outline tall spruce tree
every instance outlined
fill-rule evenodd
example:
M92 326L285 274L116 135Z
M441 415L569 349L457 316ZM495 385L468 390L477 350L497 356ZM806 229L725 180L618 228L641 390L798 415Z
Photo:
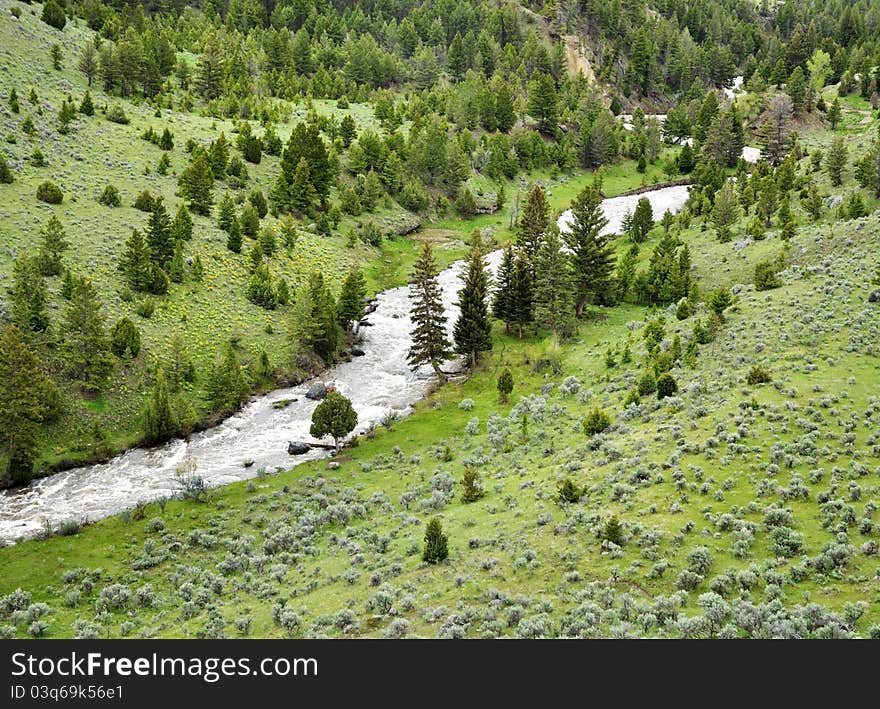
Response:
M36 352L29 347L20 330L14 324L8 324L0 332L0 450L4 463L0 480L7 482L22 483L30 479L36 452L36 442L40 425L52 416L58 390L46 374L45 369Z
M214 176L211 168L203 152L194 156L188 165L181 173L178 180L181 196L188 200L190 209L195 213L205 216L209 216L213 205L213 192Z
M572 253L575 296L575 311L578 318L582 317L587 304L593 302L608 304L613 301L613 249L606 236L601 234L607 223L601 205L602 201L598 189L592 185L584 187L571 206L572 217L567 230L563 235L565 243Z
M148 290L151 282L152 262L149 248L140 231L134 228L127 242L118 267L123 274L130 287L137 291Z
M154 200L147 228L147 241L152 261L163 270L173 257L174 249L174 243L171 236L171 222L161 196L157 196Z
M312 304L312 311L311 318L316 327L313 343L314 352L326 361L330 361L336 353L340 334L337 321L336 304L322 273L314 270L309 277L309 291Z
M528 256L524 251L520 251L517 255L515 260L512 279L512 307L513 323L517 329L517 338L522 339L525 327L534 321L533 267Z
M515 260L514 250L511 245L504 249L495 279L495 284L492 307L492 316L505 323L505 331L509 335L511 325L514 321L513 298L513 276Z
M342 284L337 308L340 325L345 329L349 329L353 323L357 321L363 316L364 310L363 301L366 295L366 282L360 269L355 268L348 272Z
M95 287L90 279L82 277L75 282L71 298L67 305L64 316L63 337L61 351L72 377L80 381L83 388L89 391L97 391L105 386L113 369L113 361L109 339L106 334L103 307Z
M540 185L535 184L529 193L527 201L516 227L516 244L525 251L531 261L535 259L541 240L549 225L549 206L544 192Z
M456 352L467 356L472 366L476 366L480 353L492 349L491 326L487 305L488 289L488 279L480 248L474 245L467 260L462 278L463 284L458 294L459 316L455 324L453 333Z
M414 366L430 363L441 382L445 382L446 378L439 365L451 356L451 347L446 334L446 317L443 306L441 289L438 280L438 272L430 242L426 241L412 273L409 284L409 293L411 302L410 315L413 325L411 333L412 343L408 353L408 362Z
M36 259L25 254L21 254L16 260L13 266L13 282L10 291L12 320L23 332L44 332L49 326L50 321L47 309L48 292Z
M171 236L174 241L188 241L192 238L193 232L193 222L189 211L182 202L179 206L174 219L171 225Z
M178 432L178 426L171 402L166 376L161 366L157 371L154 385L146 404L143 416L146 443L156 443L169 439Z
M231 341L225 345L215 361L206 383L206 390L207 400L215 411L226 413L236 410L249 396L249 387Z
M571 330L574 319L574 286L570 258L562 249L563 245L558 228L554 225L548 231L539 249L535 265L536 276L534 297L535 309L535 319L537 326L549 330L554 337L566 336Z

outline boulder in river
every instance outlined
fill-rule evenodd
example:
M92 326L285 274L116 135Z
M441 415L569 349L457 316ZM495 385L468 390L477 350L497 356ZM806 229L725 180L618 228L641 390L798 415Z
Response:
M353 358L354 357L360 357L365 355L365 351L361 348L356 346L351 348L350 352Z
M326 397L327 393L326 385L322 381L317 381L311 385L305 395L308 399L321 401Z
M868 302L873 303L880 303L880 289L871 292L868 298Z
M302 455L309 452L311 448L309 444L299 441L291 441L288 445L288 453L291 455Z

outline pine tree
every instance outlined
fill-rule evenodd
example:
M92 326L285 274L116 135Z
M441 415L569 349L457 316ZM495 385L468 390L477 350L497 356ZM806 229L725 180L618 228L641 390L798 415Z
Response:
M220 136L210 143L207 154L207 159L214 179L219 180L225 177L228 172L231 173L228 169L230 164L229 155L229 145L225 137L225 133L221 132Z
M85 75L87 79L89 88L91 87L93 79L97 75L99 68L97 53L93 42L86 42L81 53L78 64L79 71Z
M439 518L434 517L426 524L425 543L425 547L423 553L423 560L430 564L436 564L445 560L448 556L448 537L443 532L441 523Z
M43 240L40 249L38 259L42 275L48 277L62 274L62 255L70 246L66 239L65 231L60 221L53 214L42 232Z
M184 282L185 276L185 266L183 245L183 241L177 240L175 243L173 254L168 267L168 276L171 281L179 284Z
M509 396L513 390L513 379L512 374L509 368L506 367L499 376L497 382L497 387L501 403L507 403L509 399Z
M578 318L582 317L586 305L590 302L611 302L613 298L613 255L612 246L602 232L608 223L602 211L600 195L596 187L591 185L584 188L572 204L572 218L563 237L567 246L571 250L574 276L575 298L575 311Z
M229 233L233 221L236 217L236 212L234 203L230 194L226 191L221 198L218 208L218 227L225 232Z
M178 208L170 229L171 237L174 242L181 242L188 241L192 238L193 230L193 222L189 211L182 202Z
M455 351L468 357L472 367L476 365L480 353L492 349L491 326L487 305L488 287L488 280L480 249L474 245L467 260L462 278L463 285L459 291L457 304L460 312L453 331Z
M440 364L451 356L451 349L446 332L446 321L438 278L438 272L430 242L425 241L423 245L422 251L414 266L409 285L409 294L411 302L410 316L413 324L411 333L412 343L408 353L408 362L412 365L417 366L428 363L432 366L442 384L447 379L440 369Z
M637 264L639 252L638 244L633 243L618 259L615 273L615 277L618 288L618 298L621 300L626 300L636 279Z
M148 290L150 281L152 260L149 248L140 231L135 228L126 243L124 252L119 263L119 269L124 275L129 285L134 289L138 291Z
M841 119L841 110L839 97L836 97L830 108L827 115L827 119L831 126L832 130L835 130Z
M87 116L94 116L94 108L90 92L88 89L85 93L82 101L79 108L79 112Z
M292 211L306 202L316 200L322 204L326 202L333 179L328 153L325 145L315 124L299 123L294 129L282 154L281 169L272 191L271 198L280 211ZM300 165L301 160L305 160L307 168L307 177ZM304 196L299 193L304 189L309 193ZM299 182L297 183L297 173L299 173Z
M716 195L712 213L712 220L718 232L718 237L721 242L730 241L730 226L736 222L740 214L740 208L732 182L727 181L722 188Z
M249 387L234 349L231 343L227 343L217 358L206 382L206 389L207 399L214 411L226 413L236 410L249 397Z
M510 326L513 321L512 291L512 283L515 259L514 251L512 245L503 250L502 258L495 279L495 285L492 306L492 316L505 323L505 333L510 334Z
M314 271L310 274L308 284L310 298L312 302L311 318L316 327L313 342L313 351L326 361L330 361L337 349L339 338L339 327L337 321L336 303L325 281L323 274L319 271Z
M117 322L111 330L110 343L111 350L117 357L122 358L127 355L133 358L137 357L141 349L142 344L142 340L140 332L134 323L129 318L125 317Z
M319 325L312 320L314 305L308 284L305 284L298 289L290 321L290 338L296 355L309 355L313 353Z
M570 260L562 250L563 245L558 228L554 226L548 232L539 249L535 263L536 276L534 297L535 305L535 319L537 326L549 330L554 338L566 335L571 329L574 317L573 306L575 302Z
M49 326L49 315L47 310L48 292L40 270L38 260L22 253L16 260L13 266L13 282L10 290L12 322L16 324L23 332L44 332Z
M495 94L495 119L498 130L504 133L509 132L516 123L517 117L510 89L506 82L501 82Z
M157 196L154 200L147 228L147 243L153 263L164 269L173 256L174 250L174 243L171 237L171 222L161 196Z
M276 308L278 301L267 264L261 263L254 271L248 284L246 295L248 299L253 303L271 311Z
M167 440L178 432L178 424L172 408L165 374L161 367L157 370L155 383L145 408L143 418L144 422L145 442L150 443L156 443Z
M558 126L558 97L555 84L552 77L542 72L534 72L528 87L528 113L538 121L539 130L545 133L554 134Z
M5 156L0 155L0 184L11 184L14 180L13 175L6 161Z
M194 383L196 378L196 371L188 347L179 332L175 332L171 342L171 352L164 368L168 373L168 380L172 389L176 391L185 383Z
M648 234L654 225L652 206L647 198L642 197L638 201L635 209L633 213L630 228L630 235L634 242L641 243L647 240Z
M339 392L334 390L328 393L326 397L314 410L311 421L310 434L319 439L329 435L333 437L335 448L338 452L340 440L353 431L357 424L358 418L351 401Z
M525 327L534 321L534 297L533 268L527 255L521 251L516 255L511 283L512 323L517 327L517 338L522 339Z
M363 301L366 295L366 282L362 273L359 269L352 269L348 273L342 283L338 305L338 318L342 327L348 329L353 322L357 322L363 315L364 311Z
M105 332L103 308L94 285L89 278L79 278L75 284L71 298L65 310L61 350L70 371L72 377L81 381L84 389L96 392L105 386L114 366L108 339Z
M220 96L223 88L224 65L223 54L217 42L212 40L206 46L199 57L195 86L200 95L209 101Z
M826 161L825 166L830 178L832 185L836 187L841 186L843 182L843 171L846 166L848 154L845 142L843 136L839 136L834 139L826 157Z
M240 226L237 217L233 217L229 230L227 241L227 248L234 253L240 253L242 246L242 236Z
M204 154L200 153L193 157L188 166L181 173L178 181L181 195L188 200L190 209L198 214L209 216L213 203L213 189L214 177L212 171Z
M480 499L485 495L485 490L479 485L479 472L472 466L466 466L461 483L462 492L461 497L462 502L468 504L476 501ZM510 370L505 370L508 374Z
M452 41L448 49L447 56L447 64L450 76L456 81L461 81L467 68L467 59L461 34L457 32Z
M14 324L8 324L0 332L0 451L5 462L1 478L2 482L25 483L30 479L37 448L36 441L40 426L53 416L58 390L46 374L45 369L36 352L29 347L20 330Z
M547 230L549 223L549 206L544 192L540 185L535 184L530 192L525 206L516 228L516 244L526 252L530 260L534 260L542 238Z

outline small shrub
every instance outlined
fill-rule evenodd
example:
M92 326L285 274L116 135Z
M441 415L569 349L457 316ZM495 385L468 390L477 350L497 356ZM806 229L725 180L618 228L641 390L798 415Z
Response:
M764 291L780 287L781 283L778 277L775 264L770 261L765 261L758 263L755 267L755 271L754 275L755 287L757 291Z
M40 201L51 204L61 204L63 200L63 194L60 188L51 181L45 181L38 186L36 194L37 199Z
M149 190L143 190L138 196L132 205L137 209L144 212L152 212L155 201Z
M107 120L119 124L125 125L129 123L129 119L126 114L122 106L118 104L115 104L107 111L106 116Z
M98 201L102 204L109 207L121 207L121 198L118 190L113 184L108 184L104 189L101 194Z
M772 381L770 373L761 365L753 365L747 375L747 384L751 386L764 383L768 383Z
M445 560L448 556L448 537L442 532L442 525L439 519L435 517L428 522L425 535L425 545L423 555L423 560L430 564L435 564Z
M670 373L666 372L659 376L656 382L657 388L657 399L659 400L673 396L678 392L677 382Z
M586 435L591 437L600 433L608 429L611 425L611 420L608 414L598 408L594 408L587 416L583 424L583 428Z
M584 489L577 485L569 478L565 478L559 485L558 490L558 498L559 502L574 503L578 502L584 493Z
M475 468L471 467L466 467L461 483L462 487L462 502L467 503L475 502L485 495L485 490L479 485L479 474Z

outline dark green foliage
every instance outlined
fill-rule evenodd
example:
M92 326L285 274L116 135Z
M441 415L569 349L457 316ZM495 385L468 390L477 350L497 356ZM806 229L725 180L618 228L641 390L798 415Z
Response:
M235 206L230 193L226 192L223 196L220 201L218 209L218 224L219 228L228 233L232 224L236 217L236 213Z
M0 448L5 462L0 481L19 484L28 482L32 474L34 461L37 453L36 440L41 425L57 414L58 394L55 385L49 378L37 353L30 348L19 329L14 324L8 324L0 332Z
M540 185L535 184L530 191L527 201L516 227L516 244L527 253L530 259L535 259L542 239L547 230L549 223L549 206L544 192Z
M210 215L213 202L213 190L214 176L205 156L201 153L194 156L187 167L181 172L178 182L181 196L188 200L190 209L194 212L206 216Z
M247 287L246 296L251 302L264 308L271 310L276 308L278 303L276 294L273 285L271 275L266 264L260 264L255 270L251 277Z
M184 280L186 267L184 257L183 242L179 240L175 240L173 254L167 268L167 274L171 282L181 284Z
M421 212L428 206L429 198L421 182L417 179L412 179L405 182L400 192L397 197L399 204L403 207L414 212Z
M13 175L6 161L6 158L2 155L0 155L0 184L11 184L14 180Z
M543 133L554 134L558 127L558 97L555 84L552 77L544 73L536 72L532 77L528 87L528 105L527 109L530 115L537 120L539 128Z
M192 237L193 231L193 222L189 211L182 202L179 206L170 228L171 239L175 242L189 241Z
M197 252L193 258L190 272L193 280L197 283L203 281L204 269L200 256Z
M473 503L485 496L485 491L480 485L480 477L478 472L475 467L467 466L463 474L461 484L462 489L461 500L464 503Z
M781 286L781 282L778 277L777 272L777 267L776 263L769 261L764 261L759 263L755 267L755 286L756 290L761 291L773 289Z
M488 280L480 249L473 247L466 263L462 287L459 291L457 304L461 310L454 327L453 333L456 352L467 356L472 366L475 366L481 353L492 349L491 326L487 305L488 289Z
M94 116L94 108L90 92L88 89L85 93L79 108L79 112L87 116Z
M117 207L121 206L121 197L117 188L113 184L108 184L104 189L101 194L98 201L102 204L109 207Z
M730 291L725 288L718 288L710 293L707 303L715 315L723 322L723 314L724 310L732 305L734 301Z
M119 124L126 125L129 123L129 119L125 113L123 107L119 104L115 104L107 110L106 116L107 120Z
M357 424L358 418L350 400L337 391L333 390L329 392L324 400L314 410L311 421L310 434L319 439L327 435L333 436L334 446L338 451L340 440L353 431Z
M145 437L146 443L155 443L167 440L178 432L178 424L171 404L166 377L161 367L156 373L156 380L146 405L143 416Z
M416 262L409 283L409 292L412 303L410 314L413 325L412 335L412 344L408 353L408 363L415 366L430 363L442 383L446 379L440 369L440 364L451 356L451 348L446 335L446 318L441 298L441 291L437 278L438 272L430 242L425 241L419 258Z
M749 371L746 378L747 384L751 386L764 383L768 383L772 381L772 378L769 372L761 365L753 365Z
M258 242L263 253L267 258L271 258L277 249L277 241L274 230L271 226L267 226L259 231Z
M509 246L503 252L501 261L494 279L495 286L492 305L492 316L505 323L507 333L509 334L511 324L514 320L513 291L513 275L515 260L513 247Z
M206 396L213 409L219 412L228 413L234 411L249 397L249 387L234 349L231 343L226 343L213 366L206 383Z
M618 546L623 545L623 531L621 523L616 515L612 515L606 522L602 531L602 539Z
M140 231L135 228L126 243L125 249L119 263L119 269L124 275L128 283L134 290L141 291L149 290L152 262L149 248Z
M143 190L135 200L133 204L134 208L144 212L153 212L154 199L149 190Z
M535 286L534 291L535 321L537 326L549 330L554 337L560 336L565 337L573 332L574 312L574 286L571 262L567 254L562 252L562 242L558 228L554 224L548 231L540 246L535 262Z
M234 253L240 253L242 246L242 236L237 217L233 217L229 229L227 241L227 248Z
M426 530L424 539L425 543L422 560L431 564L437 564L445 560L448 556L448 539L447 535L443 533L442 526L440 519L435 517L430 520L426 526Z
M310 208L313 200L322 203L326 202L333 179L326 147L315 124L298 123L295 127L282 154L281 169L270 196L279 211L298 211L305 214L304 206Z
M611 425L611 420L607 413L598 408L593 408L588 414L584 421L583 425L584 433L589 437L599 434L608 429Z
M247 201L253 206L257 213L259 219L265 218L268 212L268 204L261 190L257 189L253 189L248 195Z
M559 502L572 504L578 502L585 493L585 489L577 485L569 478L566 478L559 484L557 496Z
M251 238L255 238L259 231L260 219L256 209L250 203L246 203L242 208L239 217L239 222L243 236L244 235Z
M66 16L64 11L55 0L46 0L43 9L41 17L42 21L60 31L64 29L67 21Z
M843 171L846 165L848 153L843 136L838 136L834 140L826 156L825 166L833 186L841 186L843 182Z
M158 146L164 151L169 151L173 150L174 144L173 139L173 135L170 130L166 127L163 132L158 142Z
M147 242L153 262L161 268L165 268L172 258L174 251L174 242L171 235L171 222L161 196L157 196L152 202L152 207L147 228Z
M342 283L337 309L339 321L343 328L348 329L352 323L357 322L364 314L364 300L367 291L366 282L362 273L359 269L352 269L347 274Z
M634 242L641 243L647 239L648 234L654 225L653 214L650 202L647 198L640 198L637 203L636 209L633 213L630 228L630 235Z
M47 310L48 292L40 270L40 265L37 259L30 257L26 254L21 254L16 260L13 267L13 283L10 289L12 322L25 333L45 331L49 325L49 315Z
M128 317L120 319L111 330L111 335L110 346L112 351L117 357L122 358L127 356L132 358L137 357L141 349L141 335L139 330Z
M841 119L841 110L839 98L835 97L834 101L829 109L826 117L831 126L832 130L835 130Z
M532 269L527 256L524 252L519 252L516 256L511 281L511 290L510 301L511 307L510 324L516 326L518 339L523 337L525 327L534 321L534 293Z
M39 185L36 192L36 196L38 200L49 204L61 204L63 200L63 194L60 188L51 181L45 181Z
M78 278L74 286L73 292L64 312L61 351L71 376L80 381L83 388L89 391L98 391L106 385L114 365L110 348L110 344L105 332L103 306L98 296L97 291L91 280L87 278Z
M497 382L497 387L499 394L499 398L502 403L507 403L510 395L513 390L514 383L512 374L509 368L505 368L498 377Z
M53 215L49 220L46 226L42 231L42 241L38 257L39 268L43 276L48 277L56 276L62 274L62 254L70 248L64 229L60 221Z
M670 234L665 234L652 253L648 270L636 277L635 288L640 301L649 304L665 304L677 301L689 295L692 283L690 253L687 245L682 244L678 239Z
M646 369L639 379L636 386L639 396L646 396L657 392L657 383L654 372L650 369Z
M572 217L568 230L563 235L564 242L572 252L572 260L575 296L575 311L578 318L582 317L586 306L590 302L607 304L613 301L613 246L601 232L608 223L601 209L601 197L596 186L586 186L572 203Z
M678 386L676 381L672 375L668 372L664 372L656 379L656 392L658 400L661 399L673 396L678 392Z

